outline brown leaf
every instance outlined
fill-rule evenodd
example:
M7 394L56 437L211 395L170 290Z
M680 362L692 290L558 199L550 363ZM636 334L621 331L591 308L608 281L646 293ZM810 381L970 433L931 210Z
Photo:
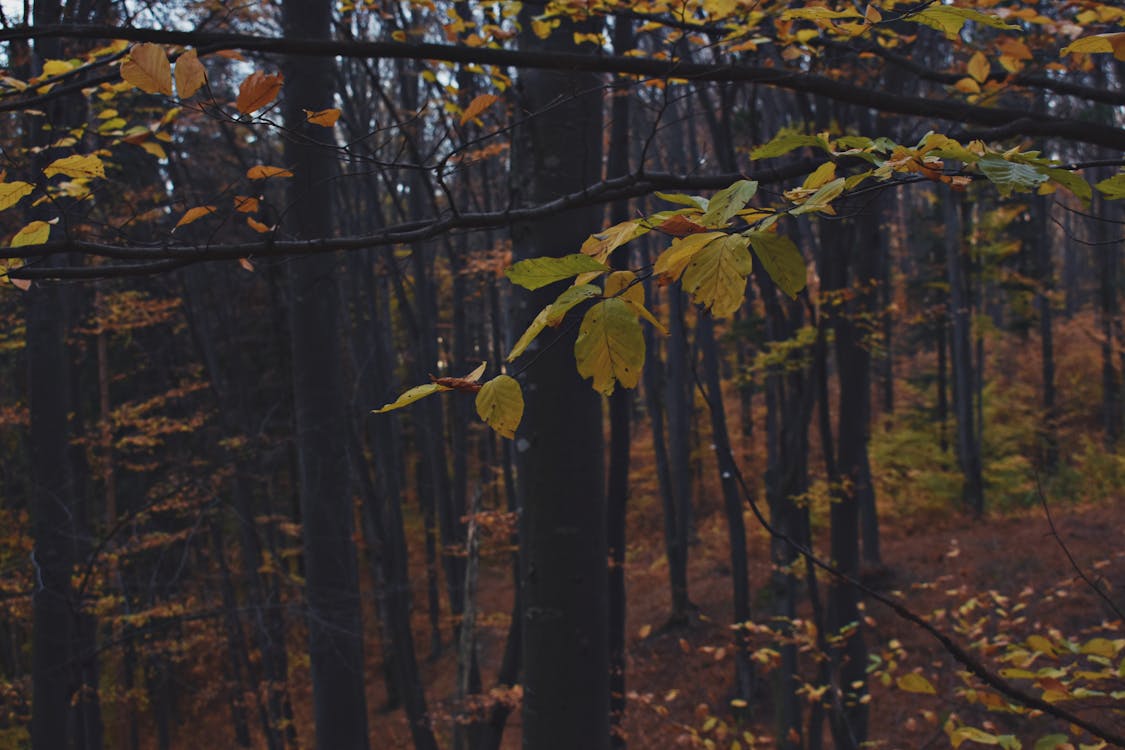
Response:
M185 213L177 223L173 229L173 231L177 228L191 223L205 216L215 212L218 209L213 205L207 205L194 207L185 212Z
M333 108L314 112L315 111L305 110L306 118L309 123L325 127L333 127L339 118L341 113L340 109Z
M481 94L474 98L465 109L462 114L460 120L460 124L463 125L477 117L499 100L498 96L491 94Z
M271 166L259 165L250 168L247 172L247 177L252 180L265 179L277 177L293 177L292 172L283 168Z
M177 59L175 67L175 79L177 92L181 99L191 98L204 84L206 80L206 72L199 60L196 50L190 49L185 52Z
M710 231L709 229L681 215L677 215L668 219L657 227L658 230L672 236L679 237Z
M167 56L162 46L150 43L141 43L132 48L128 57L121 65L121 76L126 82L148 93L161 93L169 96L173 94L172 88L171 67Z
M240 266L245 270L249 272L254 272L255 268L252 262L247 258L240 258L239 261Z
M256 71L246 78L241 84L236 102L236 107L241 114L248 114L265 107L276 99L280 91L284 78L279 74L266 74L260 71Z

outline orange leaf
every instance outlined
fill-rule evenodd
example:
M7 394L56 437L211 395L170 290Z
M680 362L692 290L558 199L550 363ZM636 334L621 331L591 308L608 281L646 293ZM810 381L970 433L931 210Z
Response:
M255 231L261 233L267 233L272 231L270 227L263 223L256 220L252 217L247 216L246 220L248 225Z
M672 236L679 237L710 231L707 228L681 215L677 215L668 219L657 227L658 230Z
M258 165L251 168L247 171L247 177L252 180L265 179L276 177L292 177L294 173L283 168L270 166Z
M967 71L972 78L978 83L984 83L987 79L990 72L990 65L987 57L981 51L976 51L968 62Z
M252 262L247 258L240 258L239 261L240 266L245 270L249 272L254 272L255 268Z
M498 96L491 94L481 94L474 98L465 109L462 114L460 120L460 124L464 125L471 120L477 117L499 100Z
M259 208L259 200L257 197L236 195L234 198L234 207L236 211L244 213L251 213L256 212Z
M212 205L194 207L188 210L177 223L173 229L173 231L181 226L192 223L199 219L216 211L216 207Z
M279 74L266 74L256 70L241 83L236 103L236 107L241 114L248 114L265 107L276 99L280 91L284 78Z
M307 122L325 127L333 127L339 118L341 113L340 109L335 108L318 111L303 110L306 115Z
M196 50L192 49L183 53L177 60L175 67L175 79L178 96L182 99L190 98L194 94L203 86L206 80L206 72L199 60Z
M159 93L172 96L171 66L164 50L159 44L143 43L133 47L127 59L122 63L120 71L124 81L148 93Z

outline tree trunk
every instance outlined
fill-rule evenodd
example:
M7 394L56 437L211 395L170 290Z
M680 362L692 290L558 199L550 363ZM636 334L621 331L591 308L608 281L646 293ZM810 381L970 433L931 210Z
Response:
M523 591L523 746L529 750L606 750L609 746L609 682L606 514L600 397L578 376L573 358L574 327L559 334L559 342L535 348L534 361L520 373L526 403L525 418L516 442L522 450L521 582ZM601 178L602 124L599 76L540 70L524 71L519 84L522 110L531 114L519 131L513 157L525 182L518 202L535 204L578 189ZM595 209L576 209L513 228L513 247L519 257L574 253L599 221ZM531 7L524 5L522 46L572 49L571 31L594 31L584 25L568 28L566 22L544 42L530 35ZM559 292L550 287L535 294L516 293L516 324L526 323Z
M367 722L364 686L363 636L354 545L347 418L338 324L339 293L336 281L336 259L331 254L292 260L289 265L292 296L290 311L296 431L308 614L307 620L317 742L319 750L367 750ZM295 174L290 186L291 234L301 238L327 237L333 233L331 188L335 167L331 149L323 143L325 129L307 123L303 110L317 111L334 107L334 62L330 57L287 59L286 67L285 123L294 137L286 140L285 157ZM327 0L286 0L282 9L286 35L328 39L333 7Z

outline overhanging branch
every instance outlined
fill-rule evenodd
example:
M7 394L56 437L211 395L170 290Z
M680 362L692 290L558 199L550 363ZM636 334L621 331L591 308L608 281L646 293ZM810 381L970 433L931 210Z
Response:
M729 63L713 64L619 56L502 49L441 44L376 41L283 38L230 33L63 24L35 27L14 27L0 31L0 41L43 38L110 39L195 46L207 50L234 49L299 56L333 56L359 58L420 59L504 67L632 75L645 78L761 84L806 93L883 112L997 128L1018 124L1018 135L1061 139L1125 151L1125 129L1058 117L1040 116L1031 121L1022 110L976 106L961 102L900 95L861 87L846 81L776 68Z

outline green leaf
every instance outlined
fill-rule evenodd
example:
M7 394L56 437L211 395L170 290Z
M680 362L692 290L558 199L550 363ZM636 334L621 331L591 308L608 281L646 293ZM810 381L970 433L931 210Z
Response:
M749 239L738 235L728 235L709 244L693 256L682 275L682 285L695 302L706 306L716 318L730 316L741 306L745 294L746 278L752 269L752 260L749 250Z
M755 160L779 157L799 148L808 146L820 148L827 152L831 151L829 145L824 139L817 136L798 134L783 131L765 144L754 148L750 153L750 159Z
M1125 171L1114 176L1096 183L1095 187L1109 200L1116 200L1125 199Z
M721 232L710 232L690 235L686 237L674 240L669 248L660 254L654 265L654 273L671 281L678 280L687 266L695 255L711 242L727 235Z
M490 427L503 437L512 439L521 421L524 408L524 401L519 383L513 378L507 375L499 375L482 386L475 399L477 413Z
M1049 167L1040 167L1039 171L1044 174L1050 179L1068 190L1088 205L1092 198L1092 190L1089 182L1077 173L1064 169Z
M717 227L726 226L733 217L744 208L757 192L758 185L757 181L739 180L727 188L719 191L710 199L707 210L700 219L698 223L708 227Z
M32 192L35 187L29 183L20 181L12 182L0 182L0 211L4 210L13 206L18 203L21 199Z
M786 294L793 298L805 288L807 271L805 262L799 250L788 236L765 232L751 232L745 234L763 267L777 286Z
M402 408L430 395L442 391L452 390L450 388L433 383L413 387L402 394L398 398L398 399L379 408L371 412L377 414Z
M708 206L708 200L699 196L692 196L681 193L666 193L658 191L654 195L663 200L697 209L706 210Z
M1069 737L1065 734L1051 734L1038 739L1035 744L1033 750L1054 750L1059 746L1069 742Z
M942 32L950 39L957 39L965 22L972 21L998 29L1018 29L1018 26L1007 24L997 16L991 16L969 8L956 7L939 4L932 4L917 12L906 16L902 20L911 21L923 24Z
M1034 190L1049 178L1034 167L1024 164L1019 164L994 156L987 156L980 159L977 163L978 170L996 185L1002 197L1010 196L1013 191L1020 192L1029 192Z
M577 286L571 287L564 291L547 309L548 314L546 320L546 325L557 326L571 309L585 300L601 296L602 292L598 287L591 284L584 284Z
M582 321L575 347L575 354L578 371L583 378L593 378L593 389L607 396L612 394L616 382L620 382L625 388L633 388L638 384L645 358L645 345L642 329L633 310L623 299L611 298L592 306Z
M558 281L573 277L583 273L606 271L610 270L608 266L586 255L580 253L557 257L543 257L533 258L518 262L507 269L505 273L513 283L530 290L534 290Z
M789 211L790 215L798 215L815 211L824 211L831 213L831 202L843 192L846 184L846 178L838 178L825 184L809 197L800 205Z
M936 694L936 691L931 682L921 675L916 673L909 673L897 678L896 683L899 688L904 691L913 693Z

